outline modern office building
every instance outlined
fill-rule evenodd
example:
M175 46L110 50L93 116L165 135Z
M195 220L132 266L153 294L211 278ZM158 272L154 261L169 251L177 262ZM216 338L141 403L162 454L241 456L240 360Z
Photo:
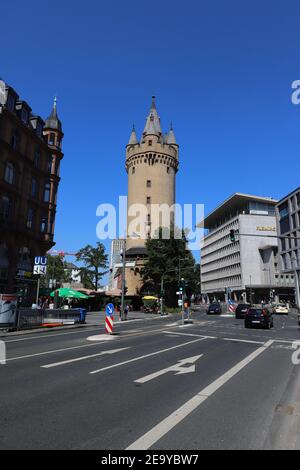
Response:
M32 274L34 257L44 255L54 244L54 228L56 212L57 194L60 179L59 175L60 163L63 157L62 144L63 135L61 122L58 117L55 101L51 114L45 121L39 116L33 114L31 108L25 101L21 100L15 90L0 79L0 293L22 293L24 297L31 297L36 287L36 280Z
M226 291L228 292L233 300L240 301L250 300L250 296L253 302L267 301L272 298L276 301L292 296L294 282L293 275L280 273L278 257L278 244L275 211L277 201L270 198L237 193L230 197L208 215L203 220L205 232L201 253L201 285L202 293L217 299L224 300ZM234 230L236 234L234 243L230 239L230 230Z
M300 188L298 188L282 199L276 204L277 226L278 234L280 238L279 243L280 267L281 273L286 275L291 274L295 276L295 287L297 303L300 307L299 281L300 273Z

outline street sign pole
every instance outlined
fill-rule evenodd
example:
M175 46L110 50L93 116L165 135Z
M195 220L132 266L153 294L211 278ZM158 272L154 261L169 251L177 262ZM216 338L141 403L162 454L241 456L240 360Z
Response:
M36 305L38 306L39 297L40 283L40 275L38 275L37 286L36 301Z

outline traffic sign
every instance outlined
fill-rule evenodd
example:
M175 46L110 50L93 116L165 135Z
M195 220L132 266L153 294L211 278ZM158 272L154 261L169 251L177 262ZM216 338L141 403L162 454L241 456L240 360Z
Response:
M112 316L114 312L114 305L111 303L110 303L106 305L106 316Z
M36 256L34 260L34 265L37 266L46 266L47 264L47 257L45 256Z
M33 274L42 275L46 275L47 271L47 266L38 265L34 265L33 272Z

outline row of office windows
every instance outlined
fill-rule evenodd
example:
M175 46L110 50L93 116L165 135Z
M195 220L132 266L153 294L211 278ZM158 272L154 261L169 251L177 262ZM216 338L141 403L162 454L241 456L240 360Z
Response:
M202 274L214 271L227 266L231 266L232 265L240 262L240 254L241 253L237 252L235 253L230 255L224 256L221 258L219 256L217 260L213 260L209 262L202 265L202 271L201 269Z
M210 272L201 274L202 276L203 281L206 282L212 280L216 280L225 278L231 276L229 277L239 274L241 271L241 267L240 263L237 263L227 267L216 269L213 273L213 274Z
M242 275L235 275L223 279L219 279L214 281L201 281L201 285L202 289L204 292L208 290L224 289L224 293L226 287L240 287L242 283L241 276Z

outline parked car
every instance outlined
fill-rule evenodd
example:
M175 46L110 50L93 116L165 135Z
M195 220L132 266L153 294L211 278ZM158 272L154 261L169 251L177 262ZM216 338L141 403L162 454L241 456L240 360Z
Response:
M245 328L249 328L259 326L263 327L267 329L273 328L274 324L273 319L273 313L269 310L266 308L261 308L251 307L247 312L246 316L245 317Z
M207 310L207 314L220 314L222 313L222 309L220 304L218 303L212 303L208 306Z
M251 306L251 304L238 304L237 308L236 306L235 316L236 314L236 319L244 319L247 313L247 312Z
M276 314L284 314L288 315L289 313L289 307L283 304L277 304L273 309L273 313Z

